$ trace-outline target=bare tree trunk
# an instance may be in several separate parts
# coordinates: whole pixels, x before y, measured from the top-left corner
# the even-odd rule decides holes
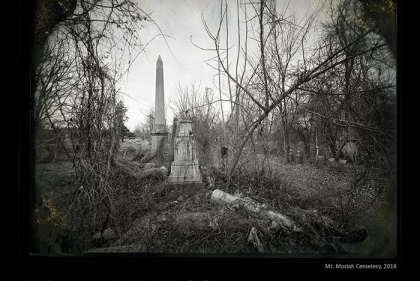
[[[316,125],[315,130],[315,146],[316,150],[315,155],[315,165],[319,164],[318,163],[319,150],[318,137],[318,128]]]
[[[254,9],[255,15],[246,21],[255,19],[256,28],[252,30],[258,35],[259,52],[256,65],[253,66],[251,77],[248,77],[249,81],[255,79],[259,80],[257,84],[262,94],[259,96],[255,95],[255,83],[244,83],[231,74],[224,63],[225,59],[221,55],[219,32],[223,22],[223,6],[221,3],[221,11],[219,27],[216,36],[213,35],[204,19],[203,23],[208,35],[213,41],[216,54],[215,59],[218,63],[219,79],[221,69],[227,75],[228,79],[232,80],[250,100],[257,109],[261,111],[256,120],[252,122],[250,127],[236,149],[227,174],[231,176],[238,162],[244,147],[251,135],[272,110],[307,83],[316,79],[326,73],[342,65],[353,57],[361,56],[381,47],[381,45],[376,45],[368,49],[364,49],[352,54],[352,57],[342,56],[345,51],[351,48],[358,42],[365,38],[371,31],[363,32],[346,45],[332,51],[321,57],[317,63],[305,65],[304,69],[291,72],[293,65],[293,60],[297,59],[299,48],[305,48],[298,43],[305,41],[313,26],[315,17],[308,17],[306,22],[303,23],[304,28],[298,21],[289,25],[281,20],[286,18],[284,14],[280,16],[276,14],[271,17],[270,20],[277,18],[273,23],[278,24],[278,28],[281,29],[281,34],[278,38],[286,39],[281,50],[287,52],[286,57],[281,57],[281,61],[275,64],[284,63],[279,72],[277,72],[272,76],[270,71],[277,66],[272,64],[270,59],[274,57],[265,46],[272,34],[272,30],[264,31],[264,27],[270,25],[265,19],[269,17],[272,10],[266,5],[266,1],[261,1],[258,6],[254,3],[250,3]],[[278,73],[285,82],[286,87],[282,89],[277,89],[276,82],[278,79]],[[290,150],[290,143],[289,136],[285,135],[285,145]],[[295,33],[296,25],[300,25],[304,32]],[[302,49],[302,58],[304,62],[308,61]],[[288,134],[287,123],[282,125],[286,128],[285,132]],[[289,32],[292,38],[288,41]],[[284,30],[287,25],[291,29]],[[251,62],[251,58],[245,58],[247,60]]]
[[[284,162],[285,164],[289,164],[290,162],[290,142],[289,133],[287,125],[287,121],[285,119],[283,114],[282,113],[281,119],[281,123],[283,131],[283,139],[284,151],[285,155]]]
[[[335,152],[335,153],[334,157],[336,161],[338,161],[342,153],[342,149],[343,149],[346,143],[346,140],[342,140],[338,146]]]
[[[237,24],[238,44],[236,63],[236,70],[235,68],[236,79],[238,82],[238,68],[240,56],[241,42],[241,37],[240,32],[241,34],[240,25],[240,21],[239,16],[240,18],[239,9],[239,0],[236,1],[237,19]],[[239,132],[239,94],[240,88],[235,83],[235,114],[236,134],[240,133]]]
[[[304,143],[304,147],[306,155],[307,157],[311,156],[309,155],[310,153],[310,146],[311,148],[310,143],[309,141],[305,141]]]
[[[229,170],[227,174],[230,179],[231,174],[232,175],[235,168],[239,160],[244,147],[248,140],[252,135],[255,130],[261,123],[261,121],[265,119],[268,113],[264,113],[255,121],[254,122],[249,129],[239,145],[230,165]]]
[[[230,66],[229,59],[229,37],[228,18],[228,13],[226,13],[226,67],[228,72],[229,70],[229,64]],[[231,83],[230,79],[228,79],[228,83],[229,97],[231,108],[230,106],[231,112],[233,112],[234,105],[233,100],[231,85]],[[227,1],[225,0],[225,8],[227,12],[228,6]]]

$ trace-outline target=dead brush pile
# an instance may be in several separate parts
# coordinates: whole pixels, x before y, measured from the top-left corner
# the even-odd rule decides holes
[[[161,170],[157,168],[144,169],[144,164],[134,161],[119,159],[115,168],[111,180],[110,178],[111,184],[114,188],[113,199],[112,197],[114,227],[116,227],[120,233],[127,230],[127,228],[137,216],[148,212],[157,208],[157,203],[154,197],[157,190],[166,178],[166,174]]]
[[[162,169],[154,167],[147,167],[142,163],[121,157],[116,159],[116,164],[109,179],[113,192],[110,200],[111,210],[109,217],[104,213],[91,224],[88,232],[80,233],[72,229],[72,236],[81,251],[94,248],[135,246],[135,252],[148,253],[237,254],[302,255],[348,254],[338,241],[344,237],[346,233],[357,228],[358,219],[365,214],[366,205],[372,202],[368,196],[369,186],[355,186],[349,189],[343,182],[344,192],[333,188],[337,186],[333,180],[329,179],[321,183],[314,180],[321,178],[318,173],[305,185],[306,181],[293,182],[284,177],[252,171],[234,173],[229,182],[223,171],[215,168],[203,171],[203,188],[170,187],[166,183],[166,175]],[[215,203],[210,200],[212,192],[218,189],[244,199],[246,198],[265,205],[267,209],[285,215],[299,227],[295,231],[278,225],[269,218],[257,217],[253,214],[231,206]],[[93,237],[98,233],[110,233],[114,233],[111,238],[103,241],[94,241]],[[73,196],[65,196],[70,202],[60,204],[70,206]],[[82,215],[77,218],[83,222],[86,217]],[[302,174],[302,168],[296,171]],[[256,236],[260,246],[256,245]],[[331,171],[325,171],[331,176]],[[364,201],[359,199],[364,196]]]
[[[135,249],[139,252],[164,253],[221,254],[273,254],[277,255],[304,254],[334,254],[346,252],[335,243],[335,237],[340,236],[343,232],[338,223],[315,209],[302,209],[297,204],[298,193],[287,184],[276,178],[251,173],[234,175],[229,183],[221,170],[211,169],[207,175],[214,179],[214,185],[210,189],[207,180],[201,189],[168,188],[163,181],[150,178],[142,178],[140,170],[133,172],[131,179],[122,173],[118,181],[120,185],[117,197],[116,207],[119,211],[118,220],[120,234],[112,246],[136,245]],[[299,230],[295,231],[278,225],[268,218],[264,219],[228,206],[215,203],[210,200],[211,193],[216,188],[220,189],[243,198],[249,198],[266,205],[268,209],[279,212],[287,216],[299,226]],[[254,230],[262,247],[257,248],[249,235]]]
[[[258,172],[250,171],[246,173],[235,173],[229,182],[221,171],[212,170],[215,180],[215,185],[224,191],[242,198],[248,198],[265,205],[268,209],[281,213],[290,219],[298,226],[299,230],[295,231],[282,227],[276,227],[275,223],[269,219],[265,220],[258,220],[258,223],[253,222],[253,226],[259,231],[261,243],[264,245],[264,253],[323,254],[330,254],[343,253],[344,251],[335,241],[346,231],[339,222],[329,216],[324,212],[318,210],[328,210],[331,214],[331,209],[326,207],[329,203],[329,197],[325,200],[320,200],[318,194],[314,194],[312,200],[307,195],[304,201],[299,191],[291,184],[278,177],[271,175],[269,176]],[[250,228],[245,235],[249,234]]]
[[[349,192],[347,176],[334,178],[328,169],[314,170],[307,167],[290,166],[289,175],[295,169],[296,176],[301,176],[299,181],[289,180],[297,177],[283,177],[277,174],[269,174],[256,171],[236,172],[229,180],[221,169],[213,168],[202,170],[203,188],[176,187],[167,185],[165,170],[154,167],[145,167],[144,163],[123,158],[117,158],[111,181],[114,191],[112,201],[112,214],[108,223],[103,229],[110,227],[115,231],[115,238],[97,247],[116,247],[120,249],[133,248],[135,252],[148,253],[215,254],[246,254],[291,255],[321,255],[348,254],[339,241],[358,226],[359,218],[364,215],[367,203],[357,197],[367,195],[362,193]],[[223,205],[210,201],[211,195],[215,188],[244,199],[249,199],[264,205],[267,209],[281,214],[293,221],[298,229],[292,229],[279,225],[269,218],[259,217],[252,213],[227,205]]]

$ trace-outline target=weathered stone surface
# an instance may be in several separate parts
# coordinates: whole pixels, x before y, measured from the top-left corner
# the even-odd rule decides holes
[[[292,150],[290,150],[289,157],[290,162],[294,162],[295,161],[295,157]]]
[[[163,62],[160,56],[159,56],[156,63],[156,78],[155,99],[155,111],[154,124],[159,125],[165,125],[166,123],[165,105],[164,98],[164,79],[163,66]],[[157,131],[155,127],[154,129],[155,133]]]
[[[165,166],[161,166],[159,169],[165,174],[167,174],[168,171],[166,167]]]
[[[218,189],[215,189],[211,195],[211,200],[218,203],[233,203],[240,198],[238,197],[222,191]]]
[[[303,164],[303,155],[299,152],[301,151],[297,151],[297,154],[295,156],[295,162],[298,164]]]
[[[163,63],[161,58],[159,55],[156,65],[156,77],[155,100],[155,112],[153,128],[151,135],[151,153],[154,154],[164,149],[167,145],[167,136],[168,134],[166,126],[165,101],[164,103],[164,86]]]
[[[194,140],[192,129],[192,121],[188,120],[181,120],[179,123],[179,129],[175,138],[174,139],[174,160],[171,164],[171,172],[168,179],[168,182],[173,184],[196,183],[202,183],[202,179],[200,174],[198,161],[196,153],[195,138]]]

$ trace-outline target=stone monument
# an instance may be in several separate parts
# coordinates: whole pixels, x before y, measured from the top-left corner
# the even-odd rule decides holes
[[[196,151],[195,140],[193,136],[192,127],[192,121],[188,120],[180,120],[176,136],[174,138],[174,160],[171,164],[171,172],[168,178],[168,182],[172,184],[201,184],[202,180],[199,169],[198,161]]]
[[[290,163],[294,162],[295,161],[295,157],[293,153],[293,151],[291,148],[290,151],[289,155],[290,157],[289,156]]]
[[[303,154],[302,156],[299,150],[298,150],[296,155],[295,156],[295,160],[297,164],[303,164]]]
[[[151,133],[151,153],[154,154],[159,150],[163,149],[166,146],[168,134],[166,126],[165,106],[164,97],[164,84],[163,67],[163,63],[161,58],[159,55],[156,65],[156,78],[155,101],[155,115],[154,120],[153,129]]]

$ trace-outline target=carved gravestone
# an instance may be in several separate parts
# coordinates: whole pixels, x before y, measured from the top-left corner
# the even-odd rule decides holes
[[[180,120],[176,136],[174,138],[173,148],[174,150],[174,160],[171,164],[171,172],[168,178],[168,182],[172,184],[202,184],[202,179],[200,173],[196,150],[195,141],[192,130],[192,121],[188,120]]]
[[[298,164],[303,164],[303,156],[298,149],[296,156],[295,154],[295,162]]]
[[[292,150],[290,150],[289,156],[291,157],[289,158],[291,163],[295,161],[295,157]]]

